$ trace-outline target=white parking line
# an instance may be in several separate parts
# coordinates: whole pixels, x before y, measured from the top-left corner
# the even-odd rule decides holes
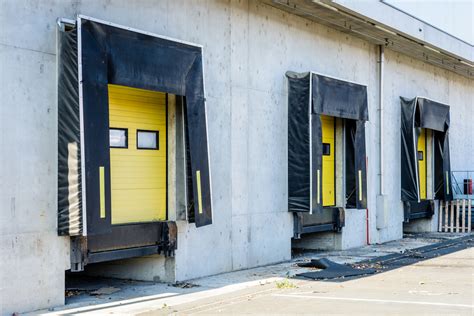
[[[292,294],[273,294],[272,296],[280,297],[295,298],[313,299],[326,300],[334,300],[347,301],[362,302],[385,303],[402,304],[425,305],[437,306],[454,307],[466,308],[473,309],[474,305],[460,304],[439,303],[435,302],[411,301],[391,300],[373,299],[359,298],[341,297],[319,296],[308,295]]]

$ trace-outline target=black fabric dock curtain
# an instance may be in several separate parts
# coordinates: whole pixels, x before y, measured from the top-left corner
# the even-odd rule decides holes
[[[352,152],[346,152],[346,178],[347,207],[353,207],[364,210],[367,206],[365,123],[368,119],[367,90],[365,86],[328,77],[310,72],[304,73],[287,72],[288,84],[288,204],[289,212],[317,212],[322,210],[322,131],[321,114],[346,119],[346,133],[353,135],[347,145],[352,147]]]
[[[169,93],[184,97],[187,127],[187,135],[192,178],[193,201],[196,227],[212,224],[211,195],[208,144],[203,75],[202,51],[201,47],[157,37],[129,30],[86,18],[79,18],[79,25],[69,32],[60,32],[59,43],[59,118],[58,201],[59,234],[70,235],[80,235],[83,229],[82,216],[83,208],[87,214],[87,234],[107,233],[111,228],[109,130],[108,84],[114,84]],[[105,200],[106,217],[101,219],[99,212],[100,205],[99,166],[105,167]],[[83,130],[80,125],[80,107],[78,88],[78,67],[82,72],[82,92]],[[85,188],[81,188],[81,163],[85,159]],[[83,189],[87,195],[83,205],[82,201]],[[79,156],[83,145],[85,157]],[[80,144],[82,131],[84,144]],[[78,66],[78,59],[83,62]]]
[[[450,121],[449,106],[427,99],[419,97],[412,99],[400,97],[401,101],[401,200],[408,202],[420,202],[419,189],[419,176],[417,150],[418,139],[422,128],[433,130],[434,144],[434,169],[435,199],[450,201],[453,199],[451,176],[449,145],[449,131]]]
[[[58,44],[58,235],[81,236],[83,233],[82,210],[81,163],[80,126],[79,109],[78,61],[77,53],[77,30],[59,31]]]

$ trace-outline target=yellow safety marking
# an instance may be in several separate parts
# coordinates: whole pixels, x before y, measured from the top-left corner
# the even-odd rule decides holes
[[[317,204],[320,204],[320,171],[318,168],[317,173]]]
[[[100,166],[99,169],[99,174],[100,194],[100,218],[104,218],[106,217],[105,204],[105,171],[103,166]]]
[[[449,174],[447,170],[446,173],[446,187],[448,196],[450,194],[449,191],[450,193],[449,188]]]
[[[359,184],[359,201],[362,201],[363,192],[362,183],[362,175],[361,170],[358,170]]]
[[[197,185],[198,203],[198,208],[199,214],[202,214],[202,202],[201,185],[201,179],[200,170],[197,170],[196,173]]]

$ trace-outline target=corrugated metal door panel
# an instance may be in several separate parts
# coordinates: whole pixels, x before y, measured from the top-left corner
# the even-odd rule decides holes
[[[427,173],[426,140],[426,129],[421,129],[421,133],[418,139],[418,143],[417,147],[418,153],[418,164],[419,174],[420,194],[420,199],[424,201],[427,197]]]
[[[127,129],[128,143],[128,148],[110,148],[111,188],[111,202],[112,224],[120,224],[166,220],[166,188],[167,166],[166,139],[167,135],[166,116],[166,94],[158,92],[115,85],[108,85],[109,93],[109,112],[110,128]],[[158,148],[154,150],[144,149],[139,149],[137,145],[137,130],[158,132]]]
[[[335,121],[334,117],[326,116],[321,116],[322,128],[322,141],[323,145],[322,168],[322,196],[323,206],[335,206]]]

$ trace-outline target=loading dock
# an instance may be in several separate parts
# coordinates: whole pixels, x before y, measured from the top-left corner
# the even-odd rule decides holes
[[[298,239],[304,234],[327,231],[339,231],[344,228],[346,209],[365,209],[367,204],[365,133],[365,123],[368,119],[367,98],[367,88],[362,85],[337,79],[312,72],[304,73],[287,72],[289,89],[288,104],[288,209],[294,216],[294,238]]]
[[[449,144],[450,106],[422,97],[411,99],[400,97],[401,101],[401,197],[404,207],[404,218],[405,222],[415,219],[432,217],[436,206],[435,201],[451,201],[453,197],[451,181],[451,174]]]
[[[71,271],[82,271],[85,264],[155,254],[173,255],[177,245],[177,227],[174,219],[193,221],[199,227],[212,224],[211,181],[208,152],[207,128],[202,59],[202,46],[171,39],[84,16],[79,16],[75,22],[60,20],[58,36],[58,153],[58,234],[71,237]],[[176,97],[176,107],[181,106],[184,150],[187,154],[181,171],[184,190],[178,193],[184,202],[180,209],[175,209],[171,221],[168,212],[168,141],[167,121],[168,98],[170,94]]]
[[[450,145],[452,168],[472,171],[472,153],[465,143],[474,138],[473,130],[465,119],[474,115],[472,104],[474,69],[470,55],[472,47],[414,18],[389,9],[383,2],[376,2],[358,11],[334,2],[323,1],[334,8],[326,8],[319,2],[312,2],[304,12],[286,4],[309,4],[303,0],[279,1],[284,12],[265,4],[277,5],[276,1],[172,1],[158,6],[148,1],[99,1],[43,1],[27,8],[19,1],[6,1],[2,7],[3,57],[2,77],[2,167],[1,176],[3,185],[1,204],[3,222],[0,237],[7,255],[3,256],[2,296],[5,313],[23,312],[62,305],[64,298],[64,271],[70,268],[70,240],[74,239],[74,208],[65,207],[80,201],[89,203],[81,197],[86,185],[74,195],[74,186],[60,186],[62,200],[58,200],[57,175],[77,179],[75,172],[83,173],[80,168],[65,168],[65,162],[58,163],[58,123],[74,127],[80,121],[76,115],[64,115],[64,107],[56,105],[56,70],[62,66],[55,51],[55,19],[62,16],[75,19],[64,28],[76,27],[75,12],[100,13],[101,18],[129,26],[204,45],[203,56],[211,159],[213,204],[212,225],[199,229],[191,222],[194,210],[187,211],[173,196],[185,191],[180,188],[173,193],[173,178],[169,178],[168,221],[175,221],[173,204],[178,205],[178,248],[174,259],[158,255],[128,260],[122,268],[130,278],[135,278],[136,262],[175,262],[176,280],[183,281],[210,275],[288,260],[291,255],[290,239],[293,233],[293,214],[284,214],[288,207],[287,166],[287,97],[285,71],[314,69],[337,77],[367,85],[370,121],[366,125],[370,242],[381,243],[402,238],[403,205],[400,201],[400,95],[414,97],[416,91],[451,105]],[[351,246],[365,244],[365,210],[346,209],[345,226],[340,233],[326,232],[317,235],[346,236],[354,241]],[[70,141],[67,146],[60,145],[60,155],[81,161],[81,142]],[[175,147],[173,134],[182,133],[183,129],[175,129],[171,121],[175,111],[169,106],[169,151]],[[173,95],[179,100],[185,91],[174,94],[166,90],[120,84],[167,94],[172,105]],[[168,156],[169,171],[184,164],[181,152],[176,160]],[[349,177],[337,167],[336,172],[336,203],[340,197],[340,176]],[[385,59],[381,60],[377,50],[379,45],[385,47]],[[379,170],[383,177],[384,191],[379,192]],[[463,179],[473,178],[459,174],[458,184],[463,190]],[[94,237],[83,226],[88,241],[88,247]],[[386,15],[374,17],[381,7],[387,9]],[[343,146],[337,129],[336,147]],[[71,220],[58,220],[58,202],[62,216]],[[107,191],[107,170],[104,165],[104,184]],[[156,253],[156,236],[149,249]],[[149,38],[146,32],[136,32],[138,37]],[[66,231],[57,237],[58,224]],[[379,193],[384,195],[383,207],[379,205]],[[393,21],[401,22],[384,30],[378,27],[390,26]],[[381,77],[378,71],[382,62],[384,70]],[[162,72],[155,71],[151,78],[157,78]],[[168,39],[171,47],[179,40]],[[453,192],[458,187],[453,176]],[[176,147],[184,152],[179,140]],[[140,51],[131,41],[130,47]],[[160,227],[156,220],[151,226]],[[71,82],[60,79],[59,84]],[[141,224],[111,226],[137,226]],[[89,208],[83,211],[86,218]]]

